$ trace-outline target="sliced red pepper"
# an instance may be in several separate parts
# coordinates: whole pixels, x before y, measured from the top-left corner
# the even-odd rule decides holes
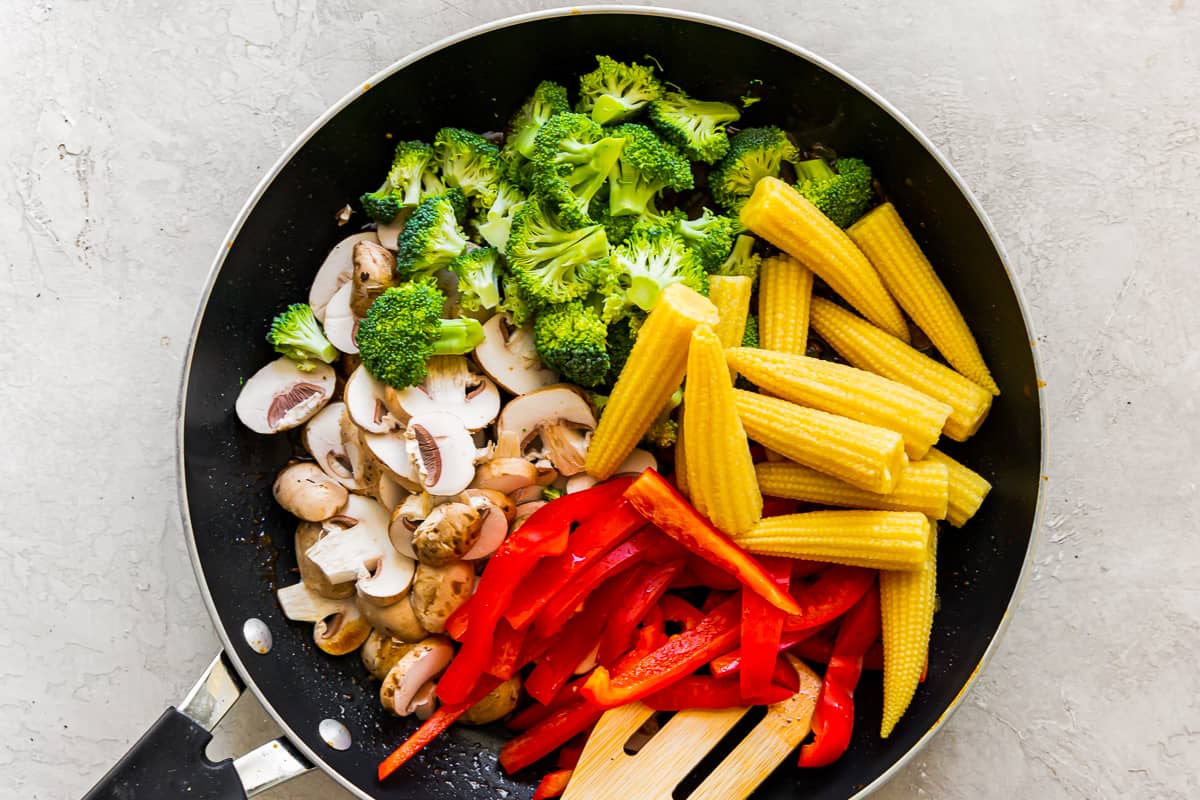
[[[556,766],[562,769],[572,769],[577,765],[580,759],[584,748],[586,744],[586,734],[582,734],[581,737],[577,737],[575,742],[566,745],[560,749],[556,759]]]
[[[669,594],[663,596],[657,606],[662,613],[664,621],[677,624],[685,631],[695,628],[703,619],[705,614],[681,597]]]
[[[726,677],[739,673],[742,668],[742,650],[739,648],[716,658],[711,662],[710,669],[712,674],[716,677]],[[811,638],[817,637],[822,629],[808,629],[801,631],[785,632],[781,634],[777,652],[781,653],[796,648]]]
[[[603,709],[585,700],[580,700],[555,712],[541,722],[505,743],[500,750],[499,761],[506,772],[511,774],[538,761],[596,723],[603,714]]]
[[[817,664],[828,664],[832,654],[833,639],[823,637],[815,637],[803,642],[792,648],[791,652],[806,661]],[[867,671],[881,671],[883,667],[882,644],[876,641],[868,650],[863,659],[863,669]]]
[[[638,568],[633,574],[627,596],[618,608],[614,609],[603,634],[597,656],[598,663],[608,666],[630,648],[637,626],[656,603],[683,568],[683,561],[677,561],[662,565],[647,564]]]
[[[687,563],[687,571],[691,573],[700,581],[700,585],[716,590],[725,591],[735,591],[741,588],[740,582],[734,577],[709,563],[701,557],[691,556]]]
[[[783,657],[777,656],[776,662],[771,679],[774,684],[788,688],[793,694],[799,690],[799,677],[794,667]]]
[[[774,605],[791,614],[799,614],[801,610],[792,597],[780,589],[756,560],[713,526],[673,487],[653,469],[645,469],[626,491],[625,496],[641,514],[689,550],[737,578],[747,589],[759,593]]]
[[[812,582],[794,582],[791,593],[800,610],[789,615],[784,622],[783,631],[795,631],[824,625],[845,613],[866,594],[875,581],[876,571],[857,567],[834,565],[819,572]]]
[[[582,571],[645,525],[645,520],[628,502],[621,500],[612,508],[599,511],[587,519],[571,534],[566,551],[560,556],[543,560],[520,587],[514,593],[511,604],[505,613],[506,618],[517,630],[527,627],[550,599]],[[613,484],[627,483],[627,478]]]
[[[798,581],[816,574],[830,567],[828,563],[798,559],[793,559],[792,580]]]
[[[501,683],[498,679],[487,676],[470,692],[466,700],[460,703],[442,705],[399,747],[380,763],[378,769],[378,778],[381,782],[406,763],[443,732],[470,708]]]
[[[795,693],[795,689],[770,683],[761,688],[754,701],[742,696],[737,678],[719,679],[707,676],[689,675],[646,696],[641,701],[656,711],[675,711],[687,709],[718,709],[762,703],[770,704],[788,699]]]
[[[730,592],[714,590],[709,592],[700,608],[701,612],[706,615],[714,609],[726,601],[733,593]]]
[[[762,517],[767,518],[767,517],[780,516],[795,513],[800,505],[796,501],[782,498],[772,497],[763,497]]]
[[[506,620],[501,620],[498,624],[495,634],[490,661],[485,669],[486,673],[502,680],[508,680],[523,665],[520,661],[520,656],[526,637],[527,631],[516,631]]]
[[[739,677],[742,695],[748,698],[755,698],[757,690],[769,686],[772,672],[776,665],[785,614],[759,595],[751,592],[742,592],[740,649],[742,664]],[[790,558],[761,558],[762,564],[781,591],[787,591],[790,583],[792,566]]]
[[[582,693],[585,698],[604,708],[609,708],[637,700],[671,684],[735,646],[739,636],[740,599],[736,594],[707,616],[693,629],[672,637],[663,645],[624,669],[615,670],[611,676],[606,668],[598,666],[584,685]]]
[[[545,775],[536,788],[531,800],[550,800],[561,796],[565,791],[573,773],[573,768],[555,770]]]

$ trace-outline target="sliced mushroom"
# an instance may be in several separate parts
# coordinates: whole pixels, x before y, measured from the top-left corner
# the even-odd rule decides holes
[[[349,493],[345,488],[325,474],[321,468],[310,462],[297,462],[286,467],[278,475],[273,487],[273,494],[280,506],[302,520],[317,521],[332,517],[345,503]]]
[[[359,353],[356,341],[357,330],[361,317],[356,316],[351,307],[351,298],[354,287],[350,281],[338,289],[330,299],[325,311],[324,331],[327,338],[341,353],[354,354]]]
[[[460,719],[462,723],[473,725],[484,725],[499,720],[513,711],[517,704],[521,689],[521,680],[519,676],[514,676],[497,686],[474,705],[467,710]]]
[[[362,441],[370,453],[397,482],[411,491],[420,491],[421,477],[410,453],[409,443],[403,432],[382,433],[362,433]]]
[[[307,551],[308,558],[330,582],[335,584],[354,580],[359,597],[379,605],[391,605],[401,599],[411,583],[415,566],[412,560],[396,551],[389,541],[387,533],[389,515],[377,501],[353,494],[349,499],[339,518],[347,521],[346,531],[323,538]]]
[[[417,468],[422,487],[431,494],[445,496],[458,494],[469,486],[475,474],[475,448],[469,432],[458,417],[447,412],[435,411],[421,414],[409,420],[404,435],[408,442],[408,453]]]
[[[242,423],[256,433],[268,434],[293,428],[307,421],[325,406],[334,392],[336,381],[334,370],[326,364],[318,364],[310,371],[301,371],[296,363],[285,357],[280,357],[264,366],[245,382],[235,403],[236,413]]]
[[[297,526],[294,538],[295,552],[302,581],[312,590],[325,597],[333,599],[343,599],[353,596],[355,590],[354,581],[335,583],[329,581],[321,570],[313,564],[307,553],[315,544],[327,535],[335,535],[345,530],[338,521],[332,520],[324,523],[302,522]]]
[[[522,488],[537,483],[539,471],[533,464],[521,457],[521,436],[515,432],[500,435],[490,460],[479,467],[471,483],[472,488],[489,489],[509,495]]]
[[[386,472],[382,472],[379,477],[376,494],[382,505],[391,513],[400,506],[412,493],[398,481]]]
[[[366,316],[367,311],[376,298],[395,283],[394,272],[396,265],[395,255],[379,243],[366,240],[355,244],[352,251],[353,274],[352,281],[353,288],[350,300],[350,307],[355,316],[360,319]]]
[[[611,476],[615,477],[640,475],[646,468],[657,469],[657,460],[654,455],[645,450],[639,448],[633,450]],[[566,483],[565,490],[566,494],[573,494],[590,488],[598,482],[595,478],[585,473],[578,473],[569,478]]]
[[[379,630],[373,629],[362,646],[360,653],[360,657],[364,666],[373,677],[379,680],[383,680],[394,665],[410,650],[416,645],[401,641]]]
[[[376,379],[360,364],[350,375],[345,384],[342,397],[352,421],[367,433],[384,434],[398,429],[403,426],[389,410],[385,402],[385,393],[386,385]]]
[[[463,556],[464,560],[471,561],[488,557],[497,549],[507,536],[509,524],[515,515],[515,503],[507,496],[494,490],[476,489],[468,489],[462,496],[478,507],[483,517],[478,540]]]
[[[372,627],[392,637],[404,642],[417,642],[427,637],[430,633],[424,629],[416,618],[411,603],[404,601],[385,606],[379,606],[368,600],[358,596],[357,605],[359,610]]]
[[[385,399],[390,408],[397,408],[397,415],[404,419],[423,415],[432,412],[447,412],[456,415],[468,430],[475,431],[483,428],[494,420],[500,409],[499,392],[492,381],[471,369],[469,360],[462,356],[433,356],[427,363],[427,374],[421,384],[401,390],[392,390]]]
[[[420,562],[436,566],[443,565],[463,557],[478,542],[484,517],[479,507],[473,503],[451,502],[439,505],[432,509],[426,518],[414,531],[412,537],[412,548]]]
[[[453,646],[449,640],[441,636],[426,638],[411,649],[390,669],[381,686],[380,699],[384,708],[400,716],[407,716],[415,711],[414,701],[421,689],[434,680],[445,670],[454,654]]]
[[[520,505],[526,503],[544,499],[545,497],[545,487],[538,483],[535,483],[528,486],[518,489],[511,493],[511,501],[516,505]]]
[[[351,235],[341,241],[330,250],[314,279],[309,293],[309,304],[318,320],[324,322],[327,305],[337,290],[352,280],[353,268],[353,248],[357,243],[365,241],[379,242],[376,232],[367,231]]]
[[[342,655],[352,652],[364,643],[372,629],[362,615],[353,600],[324,598],[301,582],[278,590],[277,597],[287,619],[314,623],[314,641],[321,650],[331,655]]]
[[[425,629],[433,633],[444,632],[447,618],[470,598],[474,585],[475,573],[472,565],[462,561],[451,561],[440,566],[421,563],[417,567],[409,598],[417,619]]]
[[[517,328],[512,325],[511,318],[505,314],[496,314],[483,325],[484,340],[475,348],[474,357],[481,368],[498,384],[514,395],[523,395],[553,384],[559,380],[558,375],[543,364],[537,353],[532,329],[528,327]]]
[[[324,472],[343,486],[353,492],[368,490],[372,487],[371,466],[366,456],[359,432],[346,413],[346,405],[340,401],[330,404],[312,419],[305,428],[303,435],[304,446]]]
[[[415,559],[416,555],[412,543],[412,535],[420,525],[429,515],[435,505],[434,499],[426,492],[420,491],[410,495],[398,506],[392,512],[389,525],[389,537],[394,547],[403,554]]]
[[[514,518],[510,525],[510,533],[519,529],[524,522],[538,510],[547,504],[547,501],[539,500],[540,501],[528,502],[517,506]]]
[[[403,230],[408,214],[403,212],[390,222],[378,224],[376,232],[380,244],[389,250],[394,252],[398,250],[398,239],[400,234]]]
[[[573,387],[562,384],[541,389],[516,398],[508,403],[498,421],[498,434],[502,436],[514,433],[519,436],[523,453],[548,458],[560,474],[570,476],[583,471],[589,439],[596,426],[596,420],[589,402]]]

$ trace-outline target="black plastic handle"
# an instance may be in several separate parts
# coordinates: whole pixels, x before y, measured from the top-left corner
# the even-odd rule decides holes
[[[192,719],[172,707],[168,709],[106,775],[84,796],[83,800],[166,800],[171,797],[192,800],[246,800],[247,795],[231,758],[212,763],[205,755],[205,749],[212,737],[211,733]]]

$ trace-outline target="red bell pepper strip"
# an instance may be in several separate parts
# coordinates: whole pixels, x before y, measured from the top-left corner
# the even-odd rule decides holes
[[[785,614],[758,594],[742,592],[740,649],[742,664],[739,677],[742,696],[754,699],[757,691],[769,685],[772,672],[776,665]],[[784,558],[762,558],[761,563],[782,591],[788,591],[792,568],[791,560]]]
[[[716,590],[725,591],[735,591],[741,588],[740,581],[698,556],[691,556],[687,563],[687,571],[691,573],[700,581],[700,585]]]
[[[833,643],[831,638],[823,637],[814,637],[798,644],[790,649],[792,653],[808,662],[816,664],[828,664],[832,654]],[[882,647],[880,642],[876,642],[868,650],[863,659],[863,669],[869,671],[881,671],[883,667]]]
[[[700,608],[701,612],[706,615],[723,603],[733,594],[725,591],[714,590],[709,592]]]
[[[736,646],[739,634],[740,598],[735,595],[709,614],[693,629],[672,637],[663,645],[624,669],[615,669],[612,676],[605,667],[596,667],[581,691],[584,697],[602,708],[609,708],[640,699],[671,684]]]
[[[573,768],[555,770],[545,775],[536,788],[531,800],[550,800],[561,796],[565,791],[573,773]]]
[[[812,576],[830,567],[828,563],[798,559],[793,559],[792,580],[797,582],[802,579]]]
[[[505,743],[500,750],[499,761],[506,772],[512,774],[538,761],[596,723],[603,714],[603,709],[585,700],[581,700],[556,711],[544,720]]]
[[[777,656],[775,667],[772,674],[772,682],[777,685],[789,688],[793,694],[799,690],[799,678],[795,669],[789,662],[789,661],[781,656]]]
[[[628,503],[620,500],[614,508],[601,510],[585,520],[570,536],[567,549],[562,555],[542,561],[523,584],[514,593],[512,601],[505,614],[506,619],[518,630],[527,627],[550,599],[576,576],[614,547],[627,539],[638,529],[645,525],[644,518]],[[628,484],[628,478],[612,482],[618,486]]]
[[[637,626],[656,603],[683,568],[683,561],[677,561],[662,565],[647,564],[638,568],[633,574],[627,596],[618,608],[614,609],[602,636],[597,656],[598,663],[609,666],[623,653],[630,649]]]
[[[763,497],[762,517],[767,517],[780,516],[788,514],[795,513],[800,506],[796,501],[782,498],[772,497]]]
[[[490,661],[485,669],[486,673],[502,680],[508,680],[522,665],[519,660],[526,637],[527,631],[515,631],[506,620],[502,620],[497,624]]]
[[[546,604],[536,619],[535,626],[539,635],[548,636],[558,631],[583,603],[589,594],[607,579],[630,569],[645,561],[661,562],[679,559],[679,546],[652,526],[647,526],[606,554],[583,572]]]
[[[579,761],[586,743],[586,735],[583,735],[581,740],[578,736],[575,742],[566,745],[560,749],[555,762],[557,767],[561,769],[572,769],[577,765]]]
[[[748,589],[762,595],[774,605],[790,614],[799,613],[801,609],[792,597],[780,589],[756,560],[708,522],[683,496],[653,469],[645,469],[626,491],[625,496],[641,514],[690,551],[737,578]]]
[[[739,648],[716,658],[711,662],[710,671],[714,677],[727,677],[739,673],[743,666],[742,650]],[[777,653],[788,651],[798,647],[808,640],[817,636],[823,630],[818,628],[782,633],[778,647]]]
[[[381,782],[406,763],[443,732],[470,708],[500,684],[499,680],[489,676],[482,679],[465,700],[460,703],[442,705],[402,744],[378,765],[378,778]]]
[[[794,581],[791,594],[801,611],[790,613],[784,622],[783,631],[797,631],[824,625],[842,615],[852,607],[864,596],[874,583],[876,576],[876,570],[834,565],[820,571],[812,582]]]
[[[665,623],[675,623],[680,626],[683,631],[688,631],[696,627],[703,619],[705,614],[680,596],[667,594],[663,596],[658,603],[658,607],[662,614]]]
[[[687,709],[718,709],[762,703],[770,704],[788,699],[795,693],[795,689],[770,683],[760,688],[753,701],[741,695],[738,679],[733,678],[719,679],[707,676],[688,675],[664,688],[651,693],[642,699],[645,704],[656,711],[675,711]]]
[[[864,655],[873,642],[879,638],[881,627],[879,591],[873,587],[841,620],[812,719],[813,741],[801,748],[798,763],[799,767],[820,767],[829,765],[841,757],[849,745],[854,723],[854,692],[861,675]]]

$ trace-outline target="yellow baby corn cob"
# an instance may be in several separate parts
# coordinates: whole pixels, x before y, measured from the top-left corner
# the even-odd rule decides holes
[[[845,359],[853,365],[909,386],[951,406],[952,410],[943,429],[945,435],[957,441],[964,441],[977,431],[990,409],[993,397],[990,393],[948,367],[921,353],[852,313],[823,298],[814,297],[810,314],[811,327]]]
[[[925,333],[945,358],[957,371],[995,395],[999,395],[999,389],[983,359],[976,341],[956,304],[892,204],[887,202],[869,212],[846,230],[848,234],[876,268],[885,286],[899,304]]]
[[[788,353],[804,354],[806,350],[809,321],[809,310],[814,274],[796,259],[786,254],[765,259],[760,266],[758,308],[760,345],[763,349]],[[725,346],[730,347],[740,344],[740,340]]]
[[[850,508],[919,512],[934,520],[946,519],[948,507],[948,471],[945,465],[931,461],[910,462],[890,494],[879,494],[868,492],[802,465],[789,463],[758,463],[755,468],[762,495],[799,500],[817,504]]]
[[[817,511],[764,518],[747,533],[736,538],[736,542],[749,552],[766,555],[777,555],[888,570],[919,570],[926,562],[931,526],[925,514],[912,512],[856,510],[840,511]]]
[[[684,419],[689,457],[687,482],[693,504],[719,529],[732,536],[744,533],[761,518],[762,502],[747,439],[738,417],[732,382],[721,343],[712,328],[701,324],[693,333],[688,355],[685,400],[688,411]]]
[[[952,410],[950,406],[906,385],[857,368],[804,356],[747,348],[731,348],[725,352],[729,363],[734,370],[769,394],[807,406],[896,431],[902,435],[909,458],[920,459],[937,440]]]
[[[708,299],[682,284],[672,284],[661,292],[653,309],[643,324],[627,361],[614,387],[590,444],[586,460],[586,471],[600,480],[607,479],[635,447],[668,402],[672,393],[677,389],[685,373],[688,347],[693,329],[700,324],[717,325],[717,310]]]
[[[827,282],[831,288],[865,316],[893,335],[908,342],[909,332],[901,311],[888,293],[875,269],[850,238],[841,229],[791,186],[780,180],[768,177],[758,181],[752,194],[740,211],[740,218],[747,227],[796,259]]]
[[[751,278],[744,276],[723,276],[715,275],[710,277],[709,298],[717,309],[719,320],[714,329],[723,347],[739,346],[744,338],[746,322],[749,312],[753,282]]]
[[[925,462],[939,463],[947,467],[949,499],[946,520],[955,527],[961,527],[975,515],[991,488],[991,484],[979,474],[935,448],[931,448],[925,456]]]
[[[911,702],[925,666],[935,605],[937,532],[935,523],[927,523],[930,529],[925,563],[916,571],[881,571],[880,576],[880,594],[882,617],[882,639],[884,656],[883,685],[884,702],[880,737],[887,738]]]
[[[790,459],[869,491],[884,493],[892,491],[907,462],[902,437],[898,433],[836,415],[747,391],[735,390],[738,414],[747,435],[752,439]]]

